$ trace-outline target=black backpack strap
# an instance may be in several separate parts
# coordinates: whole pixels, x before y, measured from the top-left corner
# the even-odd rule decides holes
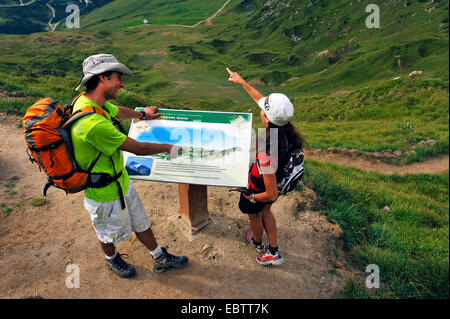
[[[118,175],[116,172],[114,162],[111,156],[110,157],[115,176],[112,178],[111,182],[115,181],[118,187],[122,209],[125,209],[126,207],[123,192],[120,184],[118,180],[118,179],[122,174],[122,170]]]
[[[111,117],[111,120],[115,126],[119,129],[119,131],[125,135],[127,135],[127,134],[121,124],[120,121],[119,121],[113,117]]]
[[[48,183],[45,186],[43,192],[43,196],[44,194],[45,198],[48,190],[51,186],[55,186],[54,182],[52,180],[48,179]]]
[[[64,112],[67,114],[71,114],[73,110],[73,107],[76,102],[81,96],[85,95],[86,92],[83,92],[74,97],[74,98],[71,103],[64,108]],[[119,131],[125,135],[127,135],[124,128],[118,120],[111,116],[107,110],[102,109],[103,112],[108,113],[109,116],[111,121],[112,121],[114,126],[116,126],[119,130]],[[95,113],[99,114],[99,112],[97,112],[96,107],[92,107],[93,113]],[[72,115],[74,115],[79,112],[81,112],[81,110],[79,110]]]
[[[56,141],[56,142],[46,146],[42,147],[35,147],[27,148],[31,151],[38,152],[46,151],[48,150],[57,148],[60,145],[64,143],[64,140],[63,139]]]
[[[87,171],[89,173],[91,173],[92,170],[96,164],[100,157],[102,153],[103,152],[99,152],[99,153],[95,160],[92,162]]]
[[[47,183],[44,187],[43,194],[46,198],[47,195],[46,195],[49,188],[53,186],[54,187],[60,189],[63,189],[60,187],[56,184],[48,177],[47,178],[48,182]],[[67,195],[67,191],[65,190],[64,189],[62,190],[66,191],[66,195]]]
[[[122,170],[118,175],[116,172],[115,168],[114,163],[111,156],[110,157],[114,171],[115,177],[114,175],[113,181],[115,181],[118,187],[122,209],[124,209],[127,207],[126,206],[122,189],[120,184],[118,180],[118,179],[122,174]],[[113,125],[117,127],[122,134],[127,135],[124,129],[118,120],[111,116],[110,115],[111,120],[113,123]]]
[[[64,108],[64,112],[67,114],[71,114],[73,110],[73,107],[76,102],[80,97],[86,93],[87,92],[83,92],[75,96],[71,103]]]

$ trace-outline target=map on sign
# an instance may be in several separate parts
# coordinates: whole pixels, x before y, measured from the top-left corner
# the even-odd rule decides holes
[[[247,185],[247,176],[250,159],[250,155],[252,124],[252,114],[248,113],[215,112],[161,109],[157,111],[163,115],[160,119],[147,121],[140,120],[132,122],[128,136],[140,142],[179,145],[182,149],[177,158],[171,158],[169,153],[164,153],[148,156],[138,156],[124,151],[125,167],[131,179],[217,186],[244,187]],[[138,112],[144,108],[136,108]]]

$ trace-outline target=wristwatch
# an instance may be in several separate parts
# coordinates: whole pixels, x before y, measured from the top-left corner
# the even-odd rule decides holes
[[[254,197],[254,193],[253,193],[251,194],[250,195],[250,200],[249,201],[254,204],[258,203],[257,202]]]
[[[141,111],[142,116],[138,119],[143,120],[147,119],[146,118],[146,114],[145,111]]]

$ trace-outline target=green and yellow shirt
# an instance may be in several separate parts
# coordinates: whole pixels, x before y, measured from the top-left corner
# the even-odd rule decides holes
[[[101,115],[97,114],[92,114],[81,118],[75,122],[71,129],[71,136],[76,160],[82,169],[86,170],[96,158],[100,151],[102,154],[92,170],[93,173],[109,173],[112,177],[122,171],[122,174],[118,181],[121,185],[124,196],[127,193],[129,185],[129,178],[126,170],[124,166],[123,152],[118,149],[125,141],[127,136],[122,133],[114,126],[112,122]],[[112,183],[104,188],[86,188],[85,193],[86,197],[90,198],[99,202],[113,201],[120,198],[117,183]],[[100,107],[83,95],[76,102],[73,108],[73,112],[89,106]],[[107,101],[102,108],[109,118],[114,117],[118,114],[119,110],[117,106]]]

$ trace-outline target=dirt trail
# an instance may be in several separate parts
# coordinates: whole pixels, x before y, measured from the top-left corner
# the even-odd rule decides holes
[[[206,23],[206,25],[212,25],[212,21],[218,14],[222,12],[231,0],[227,0],[213,15],[208,18],[204,19],[199,21],[193,25],[188,25],[172,24],[168,24],[163,26],[172,27],[178,27],[191,28],[195,28],[201,24],[204,23]]]
[[[386,163],[380,160],[381,159],[372,158],[368,160],[363,156],[359,155],[351,155],[351,152],[340,152],[316,149],[307,149],[305,152],[305,158],[325,162],[333,162],[338,164],[350,166],[369,171],[374,171],[385,174],[392,174],[396,173],[401,174],[418,174],[422,173],[427,174],[439,174],[449,169],[449,156],[447,155],[434,158],[421,162],[400,166]]]
[[[304,185],[302,193],[292,193],[279,199],[273,206],[279,230],[279,246],[286,263],[278,268],[262,267],[255,262],[256,252],[241,236],[248,225],[247,217],[241,214],[237,206],[238,195],[220,187],[208,187],[208,204],[212,222],[190,241],[171,221],[178,216],[178,187],[174,184],[134,181],[136,188],[150,217],[152,228],[160,245],[169,246],[169,251],[176,254],[186,254],[190,259],[190,264],[184,269],[154,275],[151,269],[152,261],[148,253],[135,237],[117,247],[119,252],[130,254],[128,261],[137,267],[138,276],[130,280],[120,279],[104,267],[103,257],[89,218],[82,205],[83,194],[65,195],[62,191],[50,189],[45,206],[33,207],[30,200],[42,197],[42,190],[45,180],[43,174],[26,158],[22,129],[16,126],[22,117],[0,114],[0,199],[1,209],[13,208],[8,215],[0,214],[0,298],[22,298],[32,296],[47,298],[282,298],[340,298],[345,281],[354,276],[363,280],[365,273],[348,265],[342,230],[319,213],[321,202],[316,193]],[[400,172],[439,172],[448,167],[448,157],[400,167],[378,162],[369,162],[359,158],[347,158],[322,151],[306,150],[308,158],[327,161],[333,161],[369,170],[382,170],[386,173]],[[70,264],[77,264],[80,270],[80,288],[66,288],[66,266]]]
[[[256,250],[243,239],[243,232],[248,226],[248,218],[238,211],[238,194],[228,192],[228,188],[208,187],[208,206],[212,222],[190,241],[179,230],[170,220],[178,215],[178,187],[174,184],[134,181],[136,188],[150,217],[152,228],[159,243],[168,247],[171,253],[188,255],[190,262],[186,268],[153,275],[151,256],[133,235],[133,239],[118,245],[118,252],[130,254],[128,261],[136,267],[138,274],[133,280],[121,279],[105,268],[102,254],[88,214],[82,206],[83,194],[66,195],[62,191],[55,189],[48,190],[47,204],[41,207],[33,207],[30,200],[41,197],[45,179],[36,166],[30,163],[26,157],[22,129],[16,127],[21,117],[9,115],[0,125],[0,205],[13,210],[7,215],[0,214],[0,298],[21,298],[35,296],[46,298],[281,298],[340,298],[345,281],[355,275],[363,281],[364,273],[347,265],[347,253],[343,248],[343,233],[338,225],[330,223],[325,216],[318,212],[321,202],[315,193],[305,186],[303,193],[292,193],[276,202],[273,207],[279,230],[279,246],[286,263],[278,268],[260,266],[255,262]],[[74,263],[80,268],[80,288],[66,288],[66,266]]]

